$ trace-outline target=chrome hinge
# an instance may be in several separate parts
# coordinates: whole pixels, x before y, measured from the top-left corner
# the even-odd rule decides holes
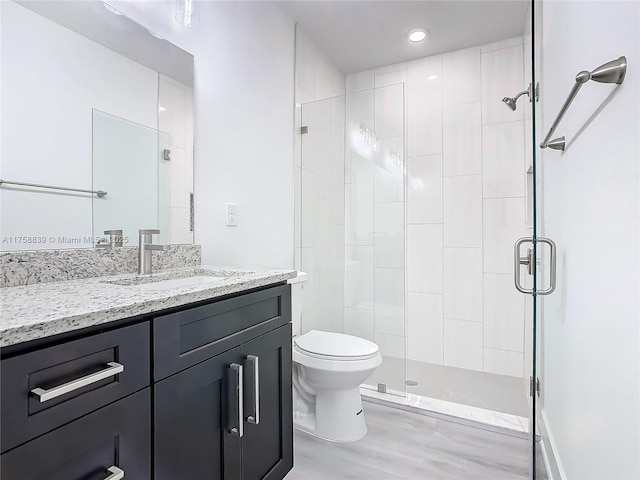
[[[530,389],[529,394],[532,398],[534,395],[534,390],[535,392],[537,397],[540,397],[541,383],[539,378],[534,379],[531,375],[529,385]]]
[[[302,126],[301,129],[301,134],[308,134],[309,130],[309,127],[307,126]]]

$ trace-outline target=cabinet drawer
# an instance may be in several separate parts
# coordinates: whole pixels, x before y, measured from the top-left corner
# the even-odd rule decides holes
[[[1,364],[1,414],[2,418],[1,433],[1,451],[6,451],[101,407],[143,388],[150,384],[150,360],[149,321],[35,351],[4,360]]]
[[[14,449],[0,457],[2,478],[6,480],[104,480],[120,470],[124,472],[124,479],[150,480],[150,392],[148,388],[96,411]]]
[[[291,321],[290,285],[282,285],[250,293],[244,294],[153,319],[154,343],[154,379],[157,381],[210,358],[235,346],[242,342],[267,332]]]

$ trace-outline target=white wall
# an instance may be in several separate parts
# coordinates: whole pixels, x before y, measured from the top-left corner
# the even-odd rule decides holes
[[[195,242],[202,245],[203,263],[252,267],[293,267],[294,263],[294,159],[294,22],[277,7],[267,2],[197,2],[198,25],[189,30],[182,27],[174,20],[176,2],[135,2],[127,0],[113,3],[121,10],[195,56],[195,157],[194,161],[195,219]],[[225,206],[226,202],[238,204],[238,227],[225,227]]]
[[[342,332],[344,327],[343,323],[345,200],[344,169],[345,107],[345,75],[322,54],[298,25],[296,31],[296,64],[295,87],[296,114],[295,133],[296,157],[295,180],[296,268],[305,271],[308,275],[304,290],[305,296],[301,334],[313,329]],[[300,129],[302,125],[308,126],[309,133],[301,136]]]
[[[2,18],[2,125],[0,177],[6,180],[48,184],[88,189],[92,189],[92,108],[153,128],[157,127],[158,74],[30,11],[13,2],[1,2]],[[87,194],[67,194],[51,191],[4,188],[0,189],[2,206],[1,227],[3,237],[22,236],[43,236],[45,243],[30,244],[6,242],[1,245],[1,250],[57,248],[91,246],[91,243],[60,243],[58,237],[90,237],[92,233],[92,196]]]
[[[538,150],[543,169],[544,218],[543,233],[558,244],[558,290],[544,299],[544,344],[543,411],[561,470],[568,479],[635,479],[640,477],[639,367],[639,187],[638,169],[640,154],[639,138],[640,70],[639,2],[611,1],[576,2],[546,1],[542,7],[543,43],[541,97],[544,125],[538,128],[539,142],[547,131],[579,71],[589,69],[626,54],[629,66],[625,82],[619,87],[589,82],[583,87],[557,131],[568,143],[565,153]]]
[[[525,174],[524,111],[530,107],[526,97],[521,97],[515,113],[503,105],[501,99],[525,89],[523,37],[448,53],[347,76],[347,92],[404,82],[406,90],[407,181],[406,186],[407,282],[407,358],[414,360],[517,377],[524,377],[525,297],[513,287],[511,255],[514,241],[525,234]],[[363,324],[367,318],[378,341],[387,355],[404,357],[403,317],[366,317],[365,312],[345,317],[345,327],[352,331],[364,332]],[[385,208],[377,194],[370,201],[375,208],[376,222],[402,219],[402,203],[398,204],[399,212]],[[381,292],[389,292],[402,285],[403,278],[387,281],[377,276],[386,269],[376,268],[376,284]],[[346,283],[347,298],[351,297],[350,289],[362,290],[367,284],[362,277],[352,284]],[[363,171],[350,176],[363,179],[368,164],[361,161]],[[380,268],[380,253],[370,259]],[[373,190],[384,192],[384,186],[375,184]],[[404,244],[394,249],[402,255]],[[402,296],[393,303],[402,305]]]

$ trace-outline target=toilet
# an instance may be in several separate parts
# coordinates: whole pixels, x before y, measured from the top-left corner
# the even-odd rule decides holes
[[[354,336],[338,333],[314,330],[301,335],[301,318],[306,274],[299,271],[297,277],[290,279],[292,300],[293,348],[293,394],[294,426],[298,429],[326,440],[337,442],[352,442],[365,437],[367,430],[359,387],[375,370],[383,361],[377,345],[370,341]]]

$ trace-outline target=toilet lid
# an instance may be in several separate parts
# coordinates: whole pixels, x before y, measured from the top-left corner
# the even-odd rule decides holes
[[[349,335],[331,332],[312,330],[305,334],[294,339],[296,346],[301,350],[316,355],[331,357],[342,357],[346,359],[350,359],[375,356],[378,352],[378,346],[374,343],[365,339]]]

